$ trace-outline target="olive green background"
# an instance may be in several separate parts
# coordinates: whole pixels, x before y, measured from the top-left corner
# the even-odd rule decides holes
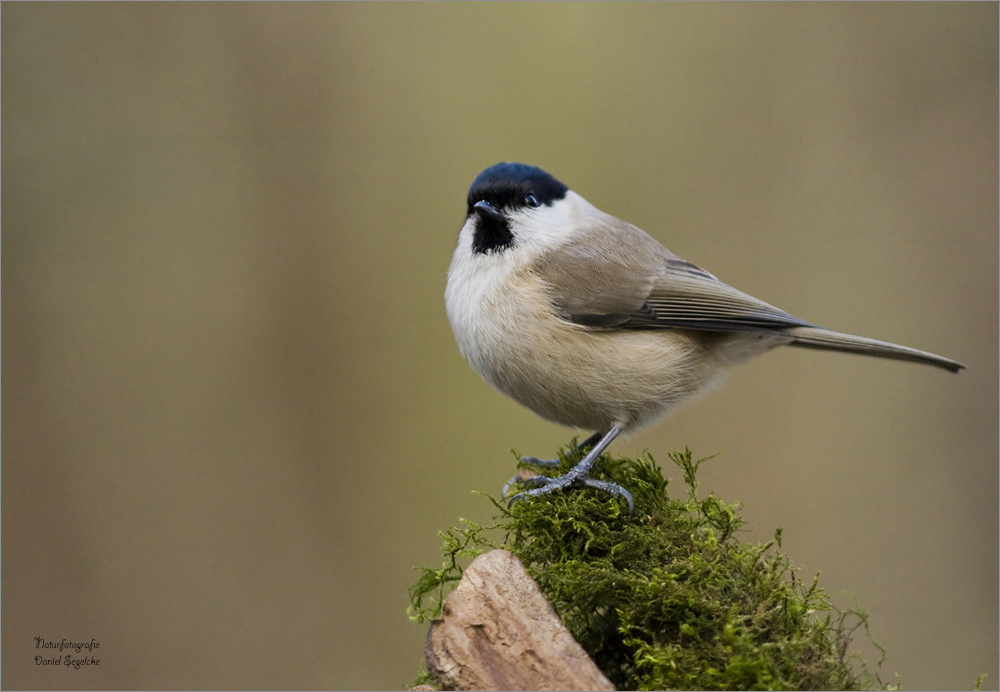
[[[689,446],[699,455],[720,454],[703,469],[703,490],[743,504],[749,541],[784,527],[785,547],[807,578],[817,571],[840,607],[857,601],[871,613],[871,633],[888,651],[883,680],[898,672],[906,689],[970,688],[980,672],[990,690],[998,684],[998,4],[27,4],[2,4],[2,685],[6,688],[399,688],[418,672],[426,628],[407,622],[405,592],[418,566],[439,564],[437,531],[464,517],[487,520],[492,508],[474,489],[496,492],[515,466],[509,450],[549,456],[575,433],[546,422],[490,389],[462,362],[446,319],[442,293],[470,182],[486,166],[508,159],[541,165],[599,207],[647,230],[675,252],[739,288],[821,325],[931,350],[969,365],[959,377],[922,366],[796,349],[780,349],[734,371],[724,388],[612,449],[627,454]],[[34,637],[99,640],[99,669],[53,669],[34,665]]]

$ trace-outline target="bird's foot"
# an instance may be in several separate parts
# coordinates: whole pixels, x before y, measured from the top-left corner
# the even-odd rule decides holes
[[[556,459],[546,460],[531,456],[526,457],[521,457],[520,461],[526,464],[539,467],[555,468],[559,466],[560,460]]]
[[[509,491],[514,484],[518,482],[525,484],[530,484],[534,482],[538,479],[549,480],[544,476],[533,476],[526,479],[519,472],[506,481],[503,486],[501,492],[501,498],[506,498]],[[549,460],[545,460],[530,456],[528,457],[521,457],[519,461],[533,466],[551,468],[557,468],[560,463],[558,459]],[[534,483],[537,485],[541,483]]]
[[[572,488],[589,488],[605,492],[615,497],[622,497],[627,501],[630,515],[634,513],[634,500],[631,494],[623,487],[614,483],[592,479],[586,474],[586,470],[580,472],[579,465],[565,475],[554,478],[542,476],[534,476],[523,481],[525,485],[534,486],[530,489],[520,492],[513,496],[508,503],[508,507],[529,497],[535,497]],[[509,487],[505,485],[505,490]]]
[[[506,498],[509,490],[513,484],[519,481],[524,484],[529,484],[533,482],[537,485],[542,485],[536,479],[548,480],[543,476],[537,476],[526,478],[519,473],[509,479],[504,483],[501,493],[501,498]],[[560,461],[559,459],[544,460],[533,456],[520,457],[521,462],[532,466],[548,468],[558,468]],[[575,446],[579,450],[590,448],[602,440],[603,436],[600,432],[597,432]]]
[[[592,447],[580,462],[564,475],[554,478],[538,475],[522,480],[523,484],[534,487],[517,494],[510,499],[508,507],[528,497],[539,496],[571,488],[590,488],[611,494],[612,496],[625,498],[628,504],[630,516],[634,511],[634,500],[631,494],[620,485],[610,482],[596,480],[589,477],[590,469],[610,443],[622,430],[621,425],[613,425],[607,433],[595,433],[577,448]],[[535,466],[555,467],[559,464],[558,460],[544,461],[531,456],[521,460]],[[521,478],[516,476],[505,483],[501,496],[505,498],[511,485]]]

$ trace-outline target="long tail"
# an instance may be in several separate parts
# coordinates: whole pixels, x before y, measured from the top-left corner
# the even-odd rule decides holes
[[[795,327],[784,332],[795,339],[788,345],[809,348],[847,352],[877,357],[915,362],[935,366],[956,373],[962,371],[966,366],[956,361],[930,353],[907,347],[863,337],[830,331],[822,328],[806,327]]]

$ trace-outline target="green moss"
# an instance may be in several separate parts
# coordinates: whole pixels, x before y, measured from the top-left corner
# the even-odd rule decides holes
[[[742,524],[736,506],[710,495],[698,497],[697,469],[706,459],[694,461],[688,451],[669,454],[688,485],[676,499],[668,491],[668,481],[652,457],[617,459],[604,455],[591,476],[624,485],[635,496],[635,514],[631,517],[623,500],[586,490],[557,493],[517,503],[511,508],[490,497],[500,515],[490,527],[465,520],[441,534],[445,559],[441,569],[422,568],[420,577],[410,589],[412,620],[424,622],[439,615],[442,600],[461,576],[463,562],[494,547],[504,547],[519,557],[576,639],[619,689],[857,689],[880,684],[848,650],[851,634],[867,624],[864,612],[834,610],[816,578],[802,582],[781,547],[781,531],[762,545],[743,543],[736,535]],[[561,454],[560,474],[579,461],[582,454],[573,447]]]
[[[434,677],[425,671],[421,671],[418,675],[412,682],[402,686],[408,689],[419,686],[424,685],[440,690],[440,687]]]

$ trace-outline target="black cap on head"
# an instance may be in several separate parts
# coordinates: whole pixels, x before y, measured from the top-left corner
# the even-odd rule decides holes
[[[485,169],[473,182],[468,193],[468,214],[474,213],[474,206],[477,202],[484,201],[497,209],[511,209],[547,205],[564,197],[569,188],[540,168],[519,163],[500,163]]]

